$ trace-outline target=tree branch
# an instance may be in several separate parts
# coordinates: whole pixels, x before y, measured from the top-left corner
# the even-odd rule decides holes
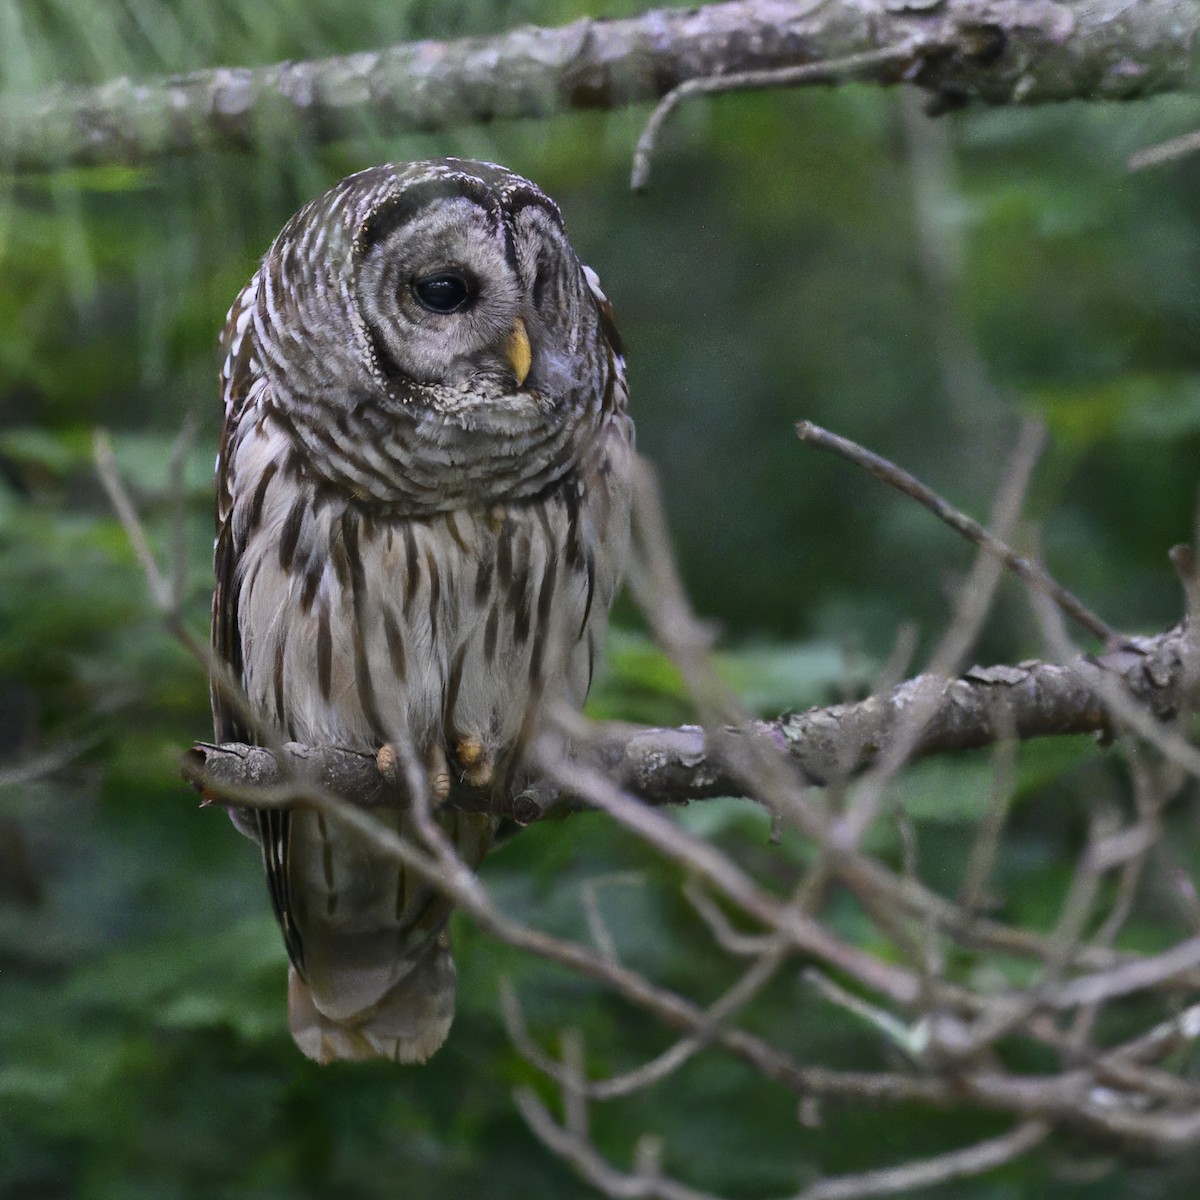
[[[1028,585],[1047,596],[1065,613],[1104,643],[1111,644],[1119,640],[1119,634],[1088,609],[1071,593],[1050,576],[1041,565],[1017,553],[1001,539],[953,506],[921,481],[889,460],[844,437],[823,428],[807,419],[797,424],[797,437],[817,448],[844,458],[924,506],[963,537],[984,549]]]
[[[794,1195],[790,1200],[856,1200],[896,1194],[982,1174],[1025,1155],[1048,1137],[1052,1126],[1044,1120],[1034,1119],[1022,1122],[1002,1135],[930,1158],[907,1162],[902,1165],[818,1180]],[[533,1133],[551,1150],[568,1162],[603,1195],[618,1200],[722,1200],[711,1193],[699,1191],[663,1174],[655,1161],[628,1174],[606,1160],[586,1134],[558,1123],[535,1093],[527,1087],[517,1087],[513,1092],[515,1104]]]
[[[1120,100],[1180,89],[1187,83],[1200,16],[1173,0],[1090,0],[1086,3],[1021,0],[736,0],[695,9],[663,9],[619,20],[584,19],[560,28],[523,27],[497,36],[445,42],[422,41],[352,55],[255,67],[227,67],[137,82],[122,77],[93,88],[55,88],[27,96],[6,96],[0,107],[0,164],[28,171],[101,163],[140,164],[208,148],[249,150],[280,131],[300,129],[315,142],[330,141],[375,127],[395,133],[436,130],[499,118],[544,117],[570,109],[608,109],[658,99],[689,80],[781,70],[912,44],[909,61],[884,60],[855,76],[885,85],[908,80],[935,94],[939,108],[978,99],[994,105],[1071,99]]]
[[[1102,656],[1081,656],[1065,665],[1037,662],[973,668],[954,681],[923,674],[863,701],[818,708],[752,724],[749,731],[725,730],[709,733],[696,726],[654,730],[610,725],[576,751],[576,757],[651,805],[666,805],[747,792],[732,764],[738,761],[729,741],[757,734],[784,750],[810,783],[824,785],[863,770],[886,749],[891,735],[916,699],[938,695],[911,757],[984,747],[1011,735],[1023,740],[1050,735],[1093,733],[1112,735],[1114,722],[1106,692],[1114,687],[1158,719],[1167,719],[1178,711],[1189,682],[1185,677],[1186,636],[1182,627],[1154,637],[1134,638]],[[245,804],[245,789],[276,787],[288,778],[305,777],[364,807],[400,804],[406,799],[402,782],[382,776],[373,755],[332,747],[284,746],[290,760],[285,774],[269,750],[237,744],[197,743],[184,759],[184,775],[215,799],[234,797]],[[589,806],[559,789],[540,783],[511,798],[505,814],[522,824]],[[477,809],[491,803],[487,797],[463,787],[452,795],[451,804]]]

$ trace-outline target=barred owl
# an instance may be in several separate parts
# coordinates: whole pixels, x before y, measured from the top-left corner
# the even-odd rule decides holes
[[[444,159],[368,169],[340,182],[289,220],[229,313],[223,336],[224,427],[217,467],[218,509],[213,633],[215,650],[240,681],[256,721],[290,740],[371,751],[402,737],[440,783],[465,781],[500,801],[519,778],[522,752],[551,703],[583,703],[628,545],[633,442],[620,344],[598,279],[572,252],[556,205],[534,185],[496,164]],[[450,904],[428,883],[374,854],[365,842],[312,811],[234,812],[235,824],[260,840],[271,897],[290,958],[288,1004],[291,1034],[304,1054],[319,1061],[373,1057],[422,1062],[445,1040],[454,1010],[455,971],[446,932]],[[437,817],[467,862],[479,863],[495,831],[491,815],[441,807]],[[253,726],[214,688],[216,738],[254,741]],[[381,813],[402,836],[412,833],[405,811]]]

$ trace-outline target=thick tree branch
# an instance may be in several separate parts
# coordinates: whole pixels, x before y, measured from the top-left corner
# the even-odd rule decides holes
[[[6,96],[0,106],[0,163],[20,171],[99,163],[136,164],[207,148],[248,149],[279,131],[301,129],[314,141],[328,141],[363,130],[428,131],[499,118],[543,117],[569,109],[610,108],[657,99],[688,80],[785,69],[911,44],[910,59],[882,61],[855,74],[885,85],[907,79],[934,93],[943,107],[977,99],[994,105],[1076,99],[1119,100],[1179,89],[1186,85],[1200,22],[1200,13],[1176,0],[815,0],[735,0],[699,8],[654,10],[623,20],[585,19],[561,28],[521,28],[498,36],[446,42],[425,41],[326,59],[243,68],[227,67],[138,82],[120,78],[90,89],[52,89],[29,96]]]
[[[1065,665],[1037,662],[974,668],[952,681],[922,675],[860,702],[817,708],[754,724],[751,731],[785,749],[808,781],[823,785],[864,769],[883,751],[905,712],[918,700],[941,693],[914,747],[914,757],[986,746],[1011,735],[1023,740],[1057,734],[1112,733],[1115,724],[1106,692],[1117,684],[1130,701],[1162,720],[1177,713],[1190,682],[1185,676],[1188,647],[1187,630],[1179,628],[1156,637],[1136,638],[1101,656],[1082,656]],[[741,795],[747,790],[730,765],[738,760],[729,740],[748,736],[730,729],[713,734],[691,725],[675,729],[633,729],[615,725],[577,752],[581,759],[651,805],[667,805],[724,795]],[[403,803],[403,786],[381,776],[374,756],[332,747],[306,747],[288,744],[290,778],[297,773],[364,807]],[[271,788],[286,781],[272,752],[256,747],[197,743],[184,762],[185,775],[217,798],[236,794],[244,803],[247,788]],[[587,806],[554,788],[539,784],[512,798],[506,814],[522,824]],[[452,801],[465,807],[483,807],[486,797],[457,792]]]

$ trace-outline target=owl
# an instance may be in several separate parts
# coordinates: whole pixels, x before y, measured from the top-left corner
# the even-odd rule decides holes
[[[254,719],[214,688],[214,722],[218,741],[255,741],[256,726],[289,741],[370,751],[404,742],[424,766],[435,801],[463,784],[492,797],[494,811],[521,779],[522,755],[552,706],[583,704],[629,544],[633,440],[620,340],[596,275],[573,253],[557,205],[529,181],[498,165],[448,158],[368,169],[344,179],[289,220],[231,309],[222,335],[224,424],[218,463],[213,636],[215,651],[240,681]],[[447,930],[450,906],[434,885],[375,853],[365,840],[310,810],[296,809],[233,813],[235,823],[261,843],[269,890],[289,956],[288,1021],[298,1048],[317,1062],[375,1057],[421,1063],[443,1043],[454,1013],[455,972]],[[478,865],[496,832],[494,816],[441,804],[436,817],[464,860]],[[415,837],[411,815],[399,808],[378,813],[401,836]]]

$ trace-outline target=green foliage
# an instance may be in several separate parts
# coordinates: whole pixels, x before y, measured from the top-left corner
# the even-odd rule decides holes
[[[341,174],[381,160],[458,152],[499,159],[539,180],[560,202],[578,248],[602,273],[625,332],[641,447],[658,466],[686,580],[702,613],[724,625],[721,670],[752,710],[767,713],[860,695],[907,619],[928,643],[947,621],[947,580],[962,575],[970,555],[944,528],[859,473],[800,447],[791,429],[804,416],[877,446],[982,515],[1022,413],[1044,415],[1054,439],[1028,504],[1052,568],[1117,627],[1157,629],[1180,608],[1164,550],[1191,535],[1200,416],[1194,318],[1200,255],[1197,160],[1129,178],[1122,165],[1129,150],[1197,123],[1191,99],[1123,109],[967,112],[945,119],[960,180],[940,227],[963,248],[952,306],[995,386],[984,407],[967,408],[946,392],[897,96],[866,88],[731,98],[684,108],[667,132],[648,198],[627,194],[630,152],[645,113],[589,114],[432,136],[396,136],[382,127],[318,150],[297,136],[262,144],[251,157],[203,155],[150,168],[109,167],[0,181],[0,833],[0,1196],[82,1198],[590,1196],[594,1193],[536,1145],[509,1104],[513,1084],[543,1085],[512,1048],[498,1018],[498,979],[512,979],[537,1037],[581,1028],[594,1074],[626,1069],[662,1050],[670,1036],[597,986],[511,951],[456,920],[461,1000],[452,1040],[428,1069],[311,1066],[292,1049],[284,1024],[284,959],[253,850],[177,781],[177,754],[209,729],[204,675],[161,631],[134,557],[89,468],[92,426],[113,428],[119,462],[164,558],[183,527],[191,629],[204,630],[210,565],[210,472],[218,430],[214,338],[229,303],[288,214]],[[267,3],[40,0],[0,7],[0,96],[44,86],[362,50],[413,37],[476,34],[579,16],[574,0]],[[731,1198],[788,1194],[816,1170],[843,1171],[961,1144],[999,1127],[983,1117],[829,1108],[819,1130],[796,1124],[793,1097],[717,1054],[701,1055],[666,1086],[594,1112],[596,1141],[623,1163],[640,1129],[664,1134],[666,1167]],[[624,959],[657,980],[708,1001],[734,969],[679,894],[679,875],[598,816],[527,830],[488,860],[484,876],[505,912],[586,941],[580,884],[607,878],[600,901]],[[1013,823],[989,888],[1004,919],[1042,932],[1054,926],[1097,789],[1128,805],[1118,754],[1074,740],[1022,749]],[[993,784],[986,756],[963,755],[914,766],[891,798],[891,814],[916,828],[922,878],[952,895]],[[1195,1192],[1194,1162],[1089,1173],[1099,1150],[1062,1148],[939,1196],[1095,1200]],[[791,1030],[798,1057],[834,1066],[878,1067],[888,1054],[875,1030],[850,1023],[788,970],[745,1013],[749,1028]],[[691,716],[679,677],[623,610],[591,708],[595,715],[670,725]],[[812,853],[792,831],[771,848],[769,821],[745,802],[692,806],[677,818],[752,867],[770,860],[791,887]],[[1131,946],[1159,947],[1182,927],[1165,869],[1146,887],[1127,935]],[[1005,595],[979,653],[1014,659],[1035,649],[1035,628],[1015,593]],[[198,424],[177,504],[166,469],[186,413]],[[1020,983],[1022,965],[964,954],[953,970]],[[1198,872],[1191,800],[1178,811],[1177,869]],[[827,914],[842,934],[868,936],[862,913],[846,898]],[[881,823],[872,849],[894,865],[904,852],[898,825]]]

